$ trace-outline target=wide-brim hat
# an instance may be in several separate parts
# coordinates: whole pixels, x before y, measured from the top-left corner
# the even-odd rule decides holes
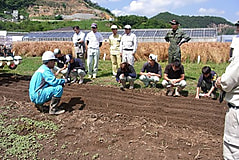
[[[174,19],[169,22],[171,25],[178,25],[180,23]]]

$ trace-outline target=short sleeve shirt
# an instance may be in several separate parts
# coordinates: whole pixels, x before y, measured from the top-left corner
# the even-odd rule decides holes
[[[167,74],[169,79],[177,79],[181,78],[181,75],[184,74],[184,69],[183,65],[180,65],[179,70],[174,71],[172,67],[172,64],[168,64],[165,69],[164,73]]]
[[[98,32],[95,33],[92,31],[88,33],[85,39],[87,41],[89,41],[88,48],[100,49],[99,48],[100,41],[101,42],[103,42],[103,36]]]
[[[206,83],[210,83],[209,84],[211,83],[214,87],[217,77],[217,75],[215,71],[211,71],[210,75],[208,77],[204,77],[202,73],[200,76],[197,84],[197,87],[201,87],[203,79]]]

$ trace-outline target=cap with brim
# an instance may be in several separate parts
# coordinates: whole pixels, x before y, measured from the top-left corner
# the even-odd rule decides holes
[[[92,23],[91,26],[91,28],[97,28],[97,24],[96,23]]]
[[[235,26],[239,26],[239,22],[238,20],[235,24]]]
[[[117,29],[117,26],[116,25],[112,25],[111,28],[112,29]]]
[[[126,25],[125,24],[124,29],[131,29],[131,26],[130,25]]]
[[[179,22],[175,20],[171,20],[169,23],[172,25],[178,25],[179,23]]]
[[[66,55],[66,63],[67,63],[72,59],[72,55]]]

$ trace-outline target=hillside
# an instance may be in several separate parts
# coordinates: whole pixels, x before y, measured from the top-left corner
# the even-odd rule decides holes
[[[184,16],[186,15],[181,16],[169,13],[170,12],[162,12],[164,13],[159,13],[159,14],[151,18],[152,19],[161,20],[165,22],[166,23],[168,23],[170,20],[175,19],[180,22],[181,26],[181,27],[186,28],[199,28],[212,27],[216,25],[217,26],[223,24],[228,26],[232,26],[233,24],[230,22],[224,19],[225,18],[210,16]]]
[[[8,0],[4,1],[0,8],[0,12],[3,13],[3,10],[4,11],[19,10],[19,13],[29,17],[30,19],[34,18],[35,19],[54,19],[56,15],[60,15],[63,17],[67,17],[66,20],[85,19],[109,19],[114,16],[113,15],[109,10],[99,6],[97,3],[93,3],[89,0],[27,0],[29,1],[20,0],[16,1],[12,0]]]

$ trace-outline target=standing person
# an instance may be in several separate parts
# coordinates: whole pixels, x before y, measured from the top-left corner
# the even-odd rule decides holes
[[[111,27],[112,33],[109,37],[110,50],[110,54],[112,65],[112,72],[114,77],[116,76],[117,72],[117,70],[120,66],[121,61],[120,48],[120,44],[122,36],[117,33],[117,27],[116,25],[112,25]]]
[[[120,67],[117,71],[116,80],[118,83],[121,83],[120,89],[123,90],[124,90],[125,86],[126,86],[126,82],[129,82],[129,89],[133,89],[134,87],[134,82],[136,79],[136,73],[134,67],[127,62],[122,62],[120,65]]]
[[[162,72],[161,65],[158,63],[156,61],[157,57],[155,56],[157,55],[151,54],[150,53],[148,62],[145,63],[142,68],[140,72],[141,77],[140,75],[139,79],[144,82],[144,83],[147,88],[151,81],[152,83],[152,87],[156,87],[156,83],[159,82],[159,78],[163,77],[162,76]]]
[[[73,29],[75,32],[73,36],[74,52],[75,55],[73,56],[76,58],[80,58],[84,64],[85,62],[85,33],[81,31],[80,32],[80,27],[78,26],[74,26]]]
[[[181,62],[181,52],[180,47],[183,43],[188,42],[191,38],[185,33],[182,30],[178,29],[179,23],[178,21],[174,20],[173,20],[169,22],[171,24],[172,30],[171,30],[166,34],[165,38],[166,42],[170,42],[170,45],[168,51],[168,65],[176,60],[177,60]]]
[[[122,57],[122,62],[127,62],[131,65],[134,66],[134,61],[135,61],[134,57],[137,49],[137,38],[135,34],[133,33],[131,33],[131,26],[129,25],[125,25],[124,30],[125,28],[125,33],[122,37],[120,44],[120,54]]]
[[[237,47],[239,44],[239,21],[237,21],[236,25],[235,23],[237,35],[233,37],[232,42],[230,46],[230,57],[233,57],[231,58],[238,56],[239,54],[239,48]]]
[[[64,113],[66,111],[59,109],[58,105],[60,102],[61,97],[63,93],[63,85],[68,81],[64,79],[56,79],[54,74],[52,73],[51,69],[53,69],[55,64],[56,59],[54,53],[50,51],[45,51],[42,57],[42,59],[43,63],[33,75],[30,81],[29,93],[30,99],[30,100],[42,109],[43,104],[51,100],[49,111],[49,114],[55,114],[55,115]]]
[[[56,62],[57,60],[57,64],[58,65],[54,66],[54,71],[56,71],[55,75],[57,76],[59,73],[62,73],[64,77],[67,72],[67,67],[68,63],[70,60],[70,56],[68,55],[64,55],[62,54],[60,49],[56,48],[55,50],[54,48],[54,54],[57,59]]]
[[[99,49],[102,45],[103,39],[102,35],[98,32],[97,31],[97,25],[96,23],[92,23],[91,26],[92,31],[88,33],[85,39],[86,43],[87,55],[87,64],[89,77],[87,78],[92,78],[92,74],[93,75],[93,79],[95,79],[97,75],[98,69],[98,65],[100,54],[100,49]],[[94,68],[93,65],[93,59],[94,61]]]
[[[186,81],[184,80],[185,76],[184,72],[184,68],[179,61],[176,60],[175,62],[167,65],[164,72],[164,80],[162,82],[163,88],[164,86],[167,90],[167,95],[169,96],[173,96],[173,92],[175,97],[181,96],[180,95],[180,91],[181,93],[182,89],[186,87]],[[175,88],[175,94],[174,91],[174,86]]]
[[[84,79],[83,81],[83,79],[86,74],[85,71],[85,67],[83,63],[80,58],[74,58],[70,55],[69,54],[70,58],[70,59],[67,72],[66,77],[67,80],[72,72],[73,77],[74,75],[74,80],[71,82],[76,82],[77,80],[78,75],[79,77],[80,78],[78,83],[81,84],[83,84]]]
[[[239,117],[239,94],[238,96],[239,88],[239,72],[238,74],[239,66],[239,54],[236,54],[232,56],[234,57],[231,62],[226,69],[225,73],[220,77],[217,79],[216,83],[216,87],[220,89],[225,92],[225,101],[226,101],[229,108],[228,109],[225,116],[224,136],[223,137],[223,156],[224,160],[238,160],[239,158],[239,125],[238,121]],[[238,21],[235,25],[237,26],[237,31],[239,31],[239,25]],[[239,45],[235,46],[234,50],[239,50]]]
[[[216,90],[217,90],[215,86],[216,78],[217,80],[217,75],[215,71],[212,71],[210,67],[208,66],[204,66],[202,69],[202,73],[199,78],[197,85],[196,94],[195,98],[198,99],[199,99],[200,93],[200,87],[203,92],[204,92],[203,96],[207,97],[211,97],[212,99],[216,99]]]

